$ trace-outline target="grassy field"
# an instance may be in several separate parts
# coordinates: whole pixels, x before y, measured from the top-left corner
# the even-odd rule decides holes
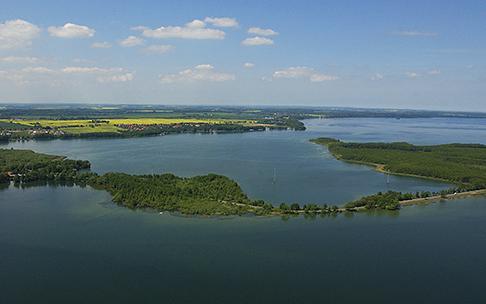
[[[0,124],[10,125],[15,124],[19,126],[26,126],[31,127],[37,125],[44,127],[49,127],[56,128],[67,133],[72,134],[103,133],[117,133],[123,129],[116,125],[127,125],[131,124],[138,125],[165,125],[185,123],[196,123],[219,124],[223,124],[227,123],[232,124],[251,125],[255,125],[255,122],[250,120],[209,119],[205,119],[165,118],[120,118],[112,119],[108,118],[98,119],[104,122],[93,122],[93,120],[48,120],[44,119],[40,120],[30,120],[26,119],[12,120],[0,120]]]

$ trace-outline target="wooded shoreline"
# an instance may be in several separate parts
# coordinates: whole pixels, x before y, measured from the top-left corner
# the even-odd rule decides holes
[[[432,203],[441,200],[448,200],[486,194],[486,187],[482,183],[486,178],[484,170],[473,171],[476,175],[461,176],[469,170],[456,171],[453,178],[446,178],[445,174],[451,171],[430,171],[441,177],[414,174],[414,163],[410,159],[420,162],[424,158],[429,158],[434,149],[445,149],[448,153],[447,162],[456,153],[455,149],[468,152],[474,156],[470,161],[465,154],[461,154],[459,168],[474,166],[471,162],[486,161],[486,146],[478,145],[459,145],[419,147],[403,143],[384,144],[380,143],[369,143],[349,144],[333,139],[320,138],[311,141],[326,146],[335,157],[340,160],[374,166],[376,170],[385,173],[437,179],[456,185],[456,187],[436,193],[425,192],[405,193],[391,191],[367,196],[348,203],[341,207],[310,203],[303,205],[296,203],[275,206],[262,200],[252,200],[245,194],[236,182],[224,176],[213,174],[184,178],[169,174],[133,175],[121,173],[108,173],[101,176],[89,170],[91,164],[87,161],[70,160],[64,157],[37,153],[27,150],[0,149],[0,182],[12,182],[18,186],[32,181],[67,182],[80,185],[88,185],[96,189],[108,191],[112,196],[115,203],[133,209],[151,209],[161,212],[167,211],[188,215],[221,216],[251,214],[261,216],[278,216],[306,214],[336,214],[346,212],[356,212],[374,209],[397,210],[403,206]],[[393,170],[394,156],[409,161],[408,166],[398,168],[405,171]],[[383,163],[379,163],[379,157],[383,157]]]

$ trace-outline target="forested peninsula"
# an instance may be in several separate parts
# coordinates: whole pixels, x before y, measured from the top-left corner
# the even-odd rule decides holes
[[[64,157],[38,153],[28,150],[0,149],[0,183],[7,183],[12,182],[18,186],[37,181],[75,184],[83,186],[88,185],[96,189],[108,191],[112,196],[115,203],[130,208],[142,208],[192,215],[241,215],[245,214],[264,215],[306,212],[333,213],[338,212],[337,206],[319,206],[315,204],[308,204],[302,207],[298,204],[274,206],[262,200],[251,200],[242,190],[236,182],[224,176],[213,174],[184,178],[169,174],[133,175],[122,173],[110,173],[99,175],[89,170],[91,164],[87,161],[71,160]]]
[[[332,138],[318,138],[310,141],[326,146],[332,155],[340,160],[373,166],[379,171],[386,173],[436,179],[451,183],[455,187],[436,193],[426,192],[412,193],[387,192],[363,198],[345,205],[349,208],[363,207],[370,208],[394,208],[404,204],[425,202],[432,199],[445,198],[451,198],[486,193],[486,145],[476,144],[461,144],[455,143],[451,144],[420,146],[404,142],[384,143],[379,142],[371,143],[359,143],[345,142]]]
[[[101,175],[90,171],[90,162],[81,160],[71,160],[64,157],[38,153],[28,150],[0,149],[0,183],[13,183],[18,186],[37,181],[76,184],[82,186],[88,185],[96,189],[105,190],[111,194],[115,203],[133,209],[142,208],[191,215],[242,215],[331,214],[376,209],[395,210],[406,204],[485,193],[486,185],[486,146],[473,144],[455,144],[431,146],[417,146],[406,143],[347,143],[331,138],[319,138],[311,141],[318,144],[325,145],[335,157],[342,160],[372,165],[384,172],[439,179],[455,184],[453,188],[436,193],[427,192],[405,193],[391,191],[363,197],[339,207],[322,203],[310,203],[303,205],[297,203],[274,205],[262,200],[252,200],[242,190],[236,182],[224,176],[213,174],[186,178],[168,174],[133,175],[122,173],[108,173]]]

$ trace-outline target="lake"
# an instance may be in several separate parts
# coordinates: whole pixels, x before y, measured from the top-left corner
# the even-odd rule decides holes
[[[223,218],[188,218],[127,209],[115,206],[106,192],[81,187],[44,186],[20,189],[12,187],[0,190],[0,303],[87,303],[92,302],[115,303],[357,303],[482,303],[486,300],[482,285],[486,270],[486,198],[480,197],[404,208],[399,212],[378,212],[310,218],[267,218],[245,217]],[[308,142],[310,138],[324,136],[353,141],[406,141],[422,144],[454,142],[471,142],[486,143],[486,119],[330,119],[306,121],[306,132],[272,132],[214,135],[180,135],[126,139],[62,140],[13,143],[2,147],[14,147],[90,160],[96,172],[120,171],[132,173],[172,172],[184,176],[213,172],[227,175],[237,180],[251,197],[267,199],[273,202],[330,202],[339,204],[366,194],[389,189],[404,191],[438,190],[448,186],[434,181],[392,176],[388,185],[385,177],[368,167],[343,163],[332,158],[324,148]]]
[[[75,159],[89,160],[92,164],[92,170],[101,173],[112,171],[140,174],[170,172],[177,175],[186,176],[214,173],[225,175],[236,180],[251,198],[262,199],[278,204],[284,202],[341,204],[358,198],[364,195],[389,190],[409,192],[424,191],[437,191],[448,187],[444,184],[429,180],[420,180],[415,178],[392,176],[388,177],[363,165],[349,164],[335,159],[322,146],[311,143],[309,139],[321,136],[326,136],[355,141],[376,141],[374,140],[424,142],[429,138],[430,142],[465,140],[460,136],[471,131],[462,124],[459,125],[460,134],[452,133],[448,139],[441,128],[431,129],[430,125],[449,127],[442,119],[435,125],[428,120],[364,119],[342,119],[340,120],[307,120],[308,132],[280,131],[214,135],[200,134],[192,134],[134,138],[128,139],[99,139],[36,141],[9,144],[10,147],[66,156]],[[478,131],[486,133],[485,126]],[[472,141],[482,137],[476,136]]]

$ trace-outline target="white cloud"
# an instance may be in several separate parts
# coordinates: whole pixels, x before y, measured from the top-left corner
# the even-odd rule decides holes
[[[32,82],[36,82],[51,86],[63,83],[68,83],[75,80],[78,84],[81,81],[91,81],[95,80],[101,83],[128,82],[134,79],[134,73],[117,67],[112,68],[92,67],[88,67],[70,66],[58,69],[55,69],[43,66],[35,66],[33,67],[27,67],[20,69],[14,69],[6,71],[0,71],[0,78],[12,81],[18,85],[25,85]]]
[[[186,27],[189,28],[195,28],[193,29],[200,28],[205,28],[206,26],[205,22],[198,19],[194,19],[194,20],[186,24]]]
[[[328,75],[317,72],[313,69],[305,66],[299,67],[290,67],[286,69],[282,70],[275,71],[273,74],[273,78],[277,79],[279,78],[296,79],[305,78],[312,82],[319,82],[335,80],[340,79],[336,76]]]
[[[119,44],[124,47],[132,47],[142,45],[144,42],[144,40],[138,37],[134,36],[130,36],[120,41]]]
[[[44,74],[48,74],[55,73],[56,71],[52,69],[45,67],[40,66],[38,67],[27,67],[22,69],[21,72],[26,73]]]
[[[248,33],[260,36],[273,36],[278,35],[278,32],[275,31],[271,29],[264,29],[257,27],[252,27],[248,29]]]
[[[214,66],[213,66],[210,64],[202,64],[195,66],[195,69],[200,70],[214,70]]]
[[[219,72],[215,71],[213,66],[209,64],[201,64],[191,69],[187,69],[174,74],[161,75],[159,80],[163,83],[186,82],[202,81],[217,82],[221,82],[235,80],[236,76],[232,74]]]
[[[154,38],[165,39],[169,38],[192,39],[225,39],[225,32],[217,29],[211,29],[206,27],[206,23],[200,20],[196,19],[188,23],[183,26],[163,26],[155,29],[151,29],[146,27],[139,26],[132,29],[141,31],[143,36],[150,38]]]
[[[12,63],[27,64],[31,64],[36,63],[40,61],[39,58],[35,57],[24,57],[12,56],[8,56],[6,57],[0,57],[0,62],[3,63]]]
[[[436,69],[432,69],[434,70],[429,70],[427,73],[427,74],[432,75],[437,75],[441,74],[441,71]]]
[[[28,83],[23,76],[19,73],[13,73],[12,71],[8,71],[0,70],[0,79],[3,80],[11,81],[18,85],[23,85]]]
[[[252,68],[256,65],[254,64],[249,62],[247,62],[242,65],[246,68]]]
[[[134,77],[133,73],[124,73],[126,74],[115,75],[102,77],[98,77],[97,80],[98,82],[103,83],[107,83],[126,82],[131,81],[135,78]]]
[[[246,46],[252,46],[269,45],[273,45],[274,43],[275,42],[271,39],[263,37],[255,36],[257,37],[247,38],[241,42],[243,43],[242,44]]]
[[[21,85],[22,86],[27,84],[33,81],[38,81],[42,79],[45,79],[45,75],[48,75],[50,77],[55,74],[56,71],[46,67],[39,66],[37,67],[27,67],[20,69],[14,70],[0,71],[0,79],[11,81],[17,85]]]
[[[438,36],[438,33],[433,32],[415,31],[401,31],[393,33],[395,34],[395,35],[407,37],[431,37]]]
[[[414,79],[420,76],[418,73],[414,72],[406,72],[405,75],[409,78]]]
[[[66,67],[60,70],[60,72],[70,75],[95,75],[97,82],[104,83],[109,83],[126,82],[134,80],[134,73],[126,71],[122,68],[117,67],[113,68],[89,67],[81,67],[75,66],[73,67]]]
[[[312,82],[316,82],[331,81],[339,79],[337,76],[327,75],[325,74],[315,73],[310,75],[310,81]]]
[[[147,53],[160,54],[164,54],[174,49],[175,48],[171,45],[152,45],[147,47],[143,50]]]
[[[375,81],[379,80],[383,80],[384,78],[384,76],[382,74],[378,73],[374,74],[376,75],[371,76],[371,80]]]
[[[83,25],[79,25],[71,23],[67,23],[64,25],[59,27],[51,26],[48,28],[48,32],[49,32],[51,36],[61,38],[86,38],[93,37],[95,33],[95,30]]]
[[[121,72],[124,70],[121,68],[110,68],[90,67],[81,67],[75,66],[73,67],[66,67],[61,70],[63,73],[74,74],[80,74],[101,73],[108,73],[117,72]]]
[[[26,47],[30,46],[32,44],[32,40],[38,36],[41,31],[39,27],[28,22],[23,20],[18,19],[16,20],[10,20],[0,24],[0,49],[12,49]]]
[[[204,20],[205,22],[214,25],[212,26],[223,27],[237,27],[238,25],[238,23],[236,19],[235,18],[223,17],[206,17]]]
[[[113,46],[108,42],[96,42],[91,45],[91,48],[95,48],[106,49],[110,48]]]

